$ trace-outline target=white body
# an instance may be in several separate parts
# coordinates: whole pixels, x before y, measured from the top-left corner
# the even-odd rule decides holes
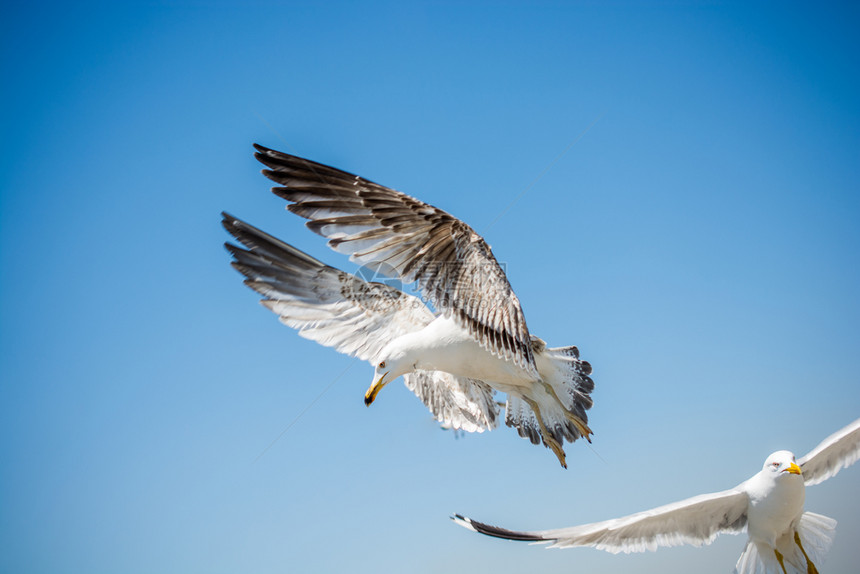
[[[593,385],[587,375],[591,372],[588,363],[579,360],[576,347],[548,348],[542,340],[533,336],[530,342],[535,369],[528,370],[486,348],[453,319],[439,316],[418,330],[400,335],[382,348],[376,357],[374,380],[364,402],[371,403],[380,388],[402,375],[406,379],[416,372],[444,373],[458,380],[475,382],[507,394],[505,423],[536,444],[541,441],[555,453],[561,465],[566,467],[563,440],[573,441],[590,433],[585,412],[591,405],[589,394]]]
[[[748,533],[751,540],[775,547],[777,538],[790,531],[797,525],[803,512],[805,497],[805,486],[802,476],[788,473],[772,476],[770,470],[764,469],[746,483],[745,488],[749,496],[748,521]]]
[[[382,354],[400,351],[405,353],[408,370],[442,371],[456,376],[472,378],[484,381],[504,392],[508,392],[504,387],[524,389],[529,388],[537,380],[526,371],[508,360],[498,357],[484,348],[463,328],[449,318],[438,317],[423,329],[404,335],[393,342]],[[541,369],[541,363],[535,356],[539,372]]]

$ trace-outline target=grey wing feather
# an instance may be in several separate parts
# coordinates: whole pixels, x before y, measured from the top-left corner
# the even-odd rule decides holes
[[[508,530],[478,522],[460,515],[454,517],[455,522],[467,528],[487,535],[514,540],[523,540],[535,543],[550,543],[552,547],[564,548],[582,546],[589,546],[612,553],[652,551],[661,546],[676,546],[684,544],[699,546],[710,543],[721,533],[739,534],[746,527],[749,498],[740,486],[730,490],[693,497],[685,500],[621,518],[562,529],[525,532]]]
[[[404,334],[421,329],[434,319],[432,312],[417,298],[383,284],[365,281],[355,276],[326,265],[284,242],[224,212],[222,224],[245,248],[230,244],[224,244],[234,257],[233,266],[246,277],[245,284],[262,295],[262,304],[277,314],[282,323],[299,330],[300,335],[363,360],[373,360],[385,344]]]
[[[519,397],[514,394],[508,394],[505,409],[505,425],[515,428],[520,436],[528,439],[531,443],[536,445],[541,443],[541,431],[536,416],[530,407]]]
[[[438,421],[448,428],[470,432],[481,432],[495,428],[498,423],[499,408],[494,399],[494,390],[483,381],[469,378],[455,376],[445,372],[416,370],[404,376],[405,385],[419,397]]]
[[[809,453],[798,460],[806,486],[817,484],[837,474],[840,470],[853,464],[860,458],[860,418],[825,439]]]
[[[273,188],[273,192],[290,202],[288,210],[310,220],[307,227],[328,239],[332,249],[349,255],[354,262],[373,265],[385,264],[407,283],[417,281],[418,286],[440,312],[455,319],[487,350],[514,363],[537,376],[528,330],[520,304],[505,275],[485,241],[466,224],[445,212],[409,196],[338,169],[255,145],[257,159],[268,167],[263,174],[281,186]]]

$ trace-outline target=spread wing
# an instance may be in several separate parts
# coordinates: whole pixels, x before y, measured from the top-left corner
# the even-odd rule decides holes
[[[569,547],[588,546],[614,553],[652,551],[661,546],[675,546],[686,544],[697,546],[711,543],[720,532],[736,534],[742,532],[747,522],[748,496],[740,486],[733,489],[711,494],[702,495],[621,518],[562,529],[527,532],[517,532],[481,523],[459,515],[453,518],[458,524],[480,533],[501,538],[539,543],[551,543],[551,547],[565,548]]]
[[[263,174],[281,186],[273,188],[273,192],[290,202],[288,210],[309,220],[307,227],[328,239],[331,247],[361,264],[388,267],[407,284],[416,281],[422,292],[443,315],[452,317],[487,350],[516,364],[536,376],[537,372],[530,343],[530,337],[519,301],[486,242],[466,224],[445,212],[409,196],[338,169],[255,145],[257,159],[268,167]]]
[[[438,421],[448,428],[470,432],[480,432],[497,428],[499,408],[494,399],[494,390],[483,381],[469,378],[455,376],[445,372],[416,370],[404,376],[405,385],[419,397]]]
[[[830,436],[824,440],[810,452],[797,461],[802,471],[802,475],[807,486],[817,484],[833,476],[843,468],[850,466],[860,458],[860,418]]]
[[[264,296],[261,303],[278,315],[281,322],[299,330],[300,335],[362,360],[373,360],[386,344],[399,336],[421,329],[434,319],[433,313],[417,298],[381,283],[367,282],[355,276],[326,265],[299,250],[224,212],[222,224],[245,248],[230,244],[224,244],[234,257],[233,266],[246,277],[245,284]]]

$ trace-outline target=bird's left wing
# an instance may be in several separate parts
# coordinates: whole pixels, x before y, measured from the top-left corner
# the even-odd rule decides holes
[[[358,277],[326,265],[286,243],[224,212],[222,224],[244,247],[224,244],[234,257],[233,266],[246,277],[245,284],[264,296],[262,303],[279,316],[281,322],[298,330],[300,335],[346,354],[365,360],[373,360],[386,344],[397,337],[423,328],[435,318],[431,311],[417,298],[380,283],[364,281]]]
[[[749,497],[740,486],[730,490],[698,496],[621,518],[561,529],[526,532],[513,531],[481,523],[459,515],[452,518],[459,524],[480,533],[501,538],[539,543],[551,543],[551,547],[565,548],[569,547],[588,546],[613,553],[652,551],[661,546],[675,546],[686,544],[697,546],[710,543],[721,533],[739,534],[746,526]]]
[[[419,397],[438,421],[448,428],[470,432],[483,432],[497,427],[498,421],[499,407],[495,401],[493,389],[483,381],[453,375],[445,372],[417,370],[404,376],[405,385]]]
[[[860,418],[825,439],[809,453],[798,460],[806,486],[815,485],[833,476],[843,468],[852,465],[860,458]]]

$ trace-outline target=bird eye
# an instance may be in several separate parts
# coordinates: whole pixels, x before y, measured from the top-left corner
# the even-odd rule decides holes
[[[381,361],[378,366],[380,369],[384,369],[385,367],[385,361]]]
[[[772,465],[774,467],[779,467],[780,463],[778,462],[773,462]]]

